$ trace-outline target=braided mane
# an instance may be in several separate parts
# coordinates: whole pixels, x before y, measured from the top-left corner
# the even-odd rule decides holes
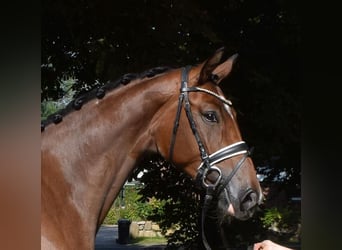
[[[165,66],[161,66],[159,67],[155,67],[145,71],[141,73],[129,73],[124,75],[115,81],[109,81],[104,85],[90,90],[85,93],[81,94],[74,99],[64,108],[48,116],[45,120],[41,121],[41,131],[43,131],[47,125],[54,123],[56,124],[60,123],[63,119],[63,117],[75,110],[79,110],[86,103],[96,98],[101,99],[105,96],[106,93],[115,89],[122,85],[126,85],[132,81],[138,79],[150,78],[165,72],[173,68]]]

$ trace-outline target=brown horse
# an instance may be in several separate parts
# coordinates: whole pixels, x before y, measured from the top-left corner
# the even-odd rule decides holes
[[[64,109],[42,122],[41,155],[41,243],[42,249],[94,249],[95,235],[113,202],[126,180],[146,153],[158,153],[180,170],[185,172],[206,190],[206,203],[210,203],[212,197],[218,198],[217,206],[221,214],[243,219],[249,218],[261,200],[260,187],[247,145],[242,139],[237,122],[236,114],[230,101],[225,98],[219,84],[230,72],[236,55],[223,60],[224,48],[218,50],[206,61],[196,66],[173,69],[156,68],[139,75],[126,75],[116,83],[119,87],[115,88],[109,84],[80,97],[72,102]]]

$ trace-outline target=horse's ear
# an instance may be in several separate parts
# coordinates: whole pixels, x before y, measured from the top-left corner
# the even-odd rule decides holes
[[[238,55],[239,54],[235,54],[229,57],[228,59],[224,60],[224,55],[225,51],[224,48],[220,48],[208,59],[205,61],[201,70],[200,75],[198,82],[199,84],[207,82],[209,80],[213,81],[217,84],[219,84],[231,71],[234,62]]]

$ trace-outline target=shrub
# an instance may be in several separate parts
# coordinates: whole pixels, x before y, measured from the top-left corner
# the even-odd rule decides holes
[[[263,226],[266,228],[273,229],[271,230],[282,232],[286,232],[293,229],[298,224],[300,219],[300,215],[294,210],[287,207],[281,208],[274,207],[272,208],[265,209],[265,211],[264,215],[260,218],[263,223]]]
[[[159,200],[155,198],[151,198],[147,201],[141,200],[142,196],[138,193],[141,187],[142,186],[138,185],[134,186],[125,186],[118,197],[117,197],[102,224],[117,224],[117,221],[121,218],[128,219],[132,221],[147,220],[152,213],[158,213],[158,210],[162,207],[165,202]]]

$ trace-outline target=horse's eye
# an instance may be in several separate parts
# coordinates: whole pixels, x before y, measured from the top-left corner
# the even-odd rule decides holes
[[[208,111],[208,112],[203,113],[203,116],[206,121],[211,122],[216,122],[216,123],[218,122],[218,118],[217,117],[216,112],[212,111]]]

